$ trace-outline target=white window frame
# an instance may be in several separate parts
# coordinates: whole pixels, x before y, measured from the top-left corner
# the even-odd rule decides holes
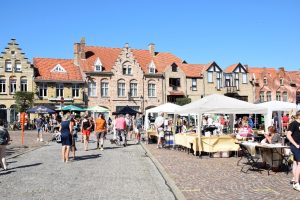
[[[247,73],[242,73],[242,84],[247,84],[248,80],[247,75]]]
[[[103,67],[101,62],[99,58],[100,57],[98,57],[95,62],[94,65],[94,71],[99,72],[103,71]]]
[[[265,96],[263,91],[261,91],[259,95],[259,98],[261,99],[259,99],[261,103],[264,102],[265,98],[264,96]]]
[[[287,92],[283,92],[282,95],[282,101],[287,102],[288,102],[288,93]]]
[[[12,71],[12,61],[10,60],[6,60],[5,63],[5,71],[9,71],[8,72]]]
[[[109,84],[108,81],[102,81],[101,84],[101,96],[104,97],[108,97]]]
[[[80,96],[80,91],[79,93],[80,89],[79,84],[72,84],[72,97],[75,98],[79,98]]]
[[[89,81],[88,84],[88,96],[91,97],[96,97],[97,94],[96,89],[96,82],[94,81]]]
[[[17,72],[21,72],[22,70],[22,66],[21,61],[16,61],[15,66],[16,73]]]
[[[192,85],[191,90],[193,91],[197,91],[197,79],[196,78],[192,78]]]
[[[130,85],[130,93],[131,97],[137,97],[138,95],[137,94],[138,86],[137,88],[137,83],[133,82],[131,82]]]
[[[276,92],[276,99],[277,101],[281,101],[281,93],[280,92]]]
[[[269,90],[266,94],[267,98],[267,101],[272,101],[272,94]]]
[[[148,86],[148,97],[156,97],[156,84],[152,83],[149,83]]]
[[[282,78],[280,78],[280,86],[283,86],[284,84],[284,79]]]
[[[20,90],[24,92],[27,92],[28,90],[28,88],[27,79],[21,79],[20,82]]]
[[[222,86],[222,73],[220,72],[216,72],[216,76],[217,86],[217,90],[220,90]]]
[[[123,81],[119,81],[117,84],[117,93],[118,97],[125,97],[125,93],[126,89],[125,82]]]
[[[1,78],[0,81],[0,94],[6,94],[6,80]]]
[[[15,94],[16,93],[17,85],[17,80],[15,79],[11,79],[10,82],[10,94]]]
[[[64,84],[62,83],[57,83],[56,86],[56,97],[63,97],[64,95]]]
[[[47,97],[48,95],[48,87],[46,83],[41,83],[39,86],[39,96],[42,97]]]
[[[64,73],[67,71],[59,64],[57,64],[50,72]]]
[[[207,74],[207,82],[209,83],[213,83],[213,71],[208,71]]]
[[[156,67],[153,61],[151,61],[151,63],[149,65],[149,74],[155,74],[156,68]]]

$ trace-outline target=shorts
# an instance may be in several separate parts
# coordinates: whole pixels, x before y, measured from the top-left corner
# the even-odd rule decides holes
[[[97,132],[96,135],[97,139],[104,138],[106,134],[106,131],[102,131],[104,132]]]
[[[82,130],[82,135],[86,135],[89,136],[91,132],[90,130]]]
[[[294,161],[299,162],[300,162],[300,149],[296,148],[292,143],[290,146],[291,152],[292,152],[294,157]]]
[[[159,128],[157,129],[158,133],[158,136],[161,138],[165,137],[164,136],[164,132],[163,128]]]

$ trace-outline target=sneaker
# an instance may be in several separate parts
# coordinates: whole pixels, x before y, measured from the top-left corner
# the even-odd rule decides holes
[[[43,142],[43,139],[41,137],[40,142]]]
[[[102,151],[105,149],[102,147],[99,149]]]
[[[300,191],[300,184],[298,183],[294,184],[293,185],[293,189],[298,190],[296,191]]]

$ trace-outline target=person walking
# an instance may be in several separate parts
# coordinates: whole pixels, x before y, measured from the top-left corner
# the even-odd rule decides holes
[[[100,150],[102,151],[104,150],[103,146],[104,142],[104,138],[106,134],[107,128],[106,120],[105,119],[103,114],[101,113],[100,113],[97,118],[95,124],[95,129],[97,141],[97,149],[99,149],[99,140],[100,142],[101,147]]]
[[[0,162],[4,170],[7,170],[6,159],[5,157],[6,153],[6,145],[8,145],[10,141],[10,136],[6,128],[4,128],[4,122],[1,118],[0,121]]]
[[[141,140],[141,134],[143,126],[143,119],[142,115],[137,114],[136,121],[135,125],[136,125],[135,129],[136,135],[136,144],[139,144]]]
[[[82,123],[81,127],[84,143],[84,150],[87,151],[88,151],[88,146],[90,134],[91,132],[92,124],[88,118],[88,115],[85,115],[83,121],[82,119]]]
[[[71,123],[73,128],[71,134],[71,149],[73,157],[72,157],[74,161],[75,159],[75,153],[77,149],[76,148],[77,133],[78,131],[75,117],[76,116],[72,115],[70,117],[70,123]]]
[[[161,148],[163,147],[164,131],[164,120],[165,122],[164,116],[163,118],[164,113],[159,113],[159,115],[155,120],[154,125],[156,129],[157,133],[157,139],[158,137],[157,144],[157,148]]]
[[[68,115],[64,115],[66,116],[63,116],[62,121],[60,125],[59,130],[61,133],[62,151],[61,150],[62,158],[63,162],[68,162],[69,158],[70,147],[72,143],[72,136],[71,136],[73,129],[73,122],[70,122],[68,118],[70,117]]]
[[[290,148],[292,152],[294,157],[293,166],[293,180],[292,178],[293,187],[295,190],[300,191],[299,177],[300,175],[300,111],[297,111],[296,114],[296,120],[291,123],[290,124],[287,131],[287,137],[290,142],[291,143]]]
[[[43,120],[41,114],[38,119],[36,119],[35,123],[37,131],[37,141],[41,141],[42,143],[43,139],[42,135],[43,129]]]
[[[127,144],[127,138],[126,140],[127,135],[126,128],[126,121],[123,115],[124,114],[120,114],[116,120],[116,125],[115,123],[116,128],[117,138],[119,144],[123,143],[122,144],[125,148]]]

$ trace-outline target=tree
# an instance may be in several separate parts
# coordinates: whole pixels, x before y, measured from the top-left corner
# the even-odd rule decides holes
[[[34,93],[32,92],[27,92],[17,91],[14,96],[17,110],[19,112],[25,112],[33,105]]]
[[[176,104],[178,105],[182,105],[180,106],[187,104],[191,102],[191,99],[189,98],[177,98],[176,100]]]

